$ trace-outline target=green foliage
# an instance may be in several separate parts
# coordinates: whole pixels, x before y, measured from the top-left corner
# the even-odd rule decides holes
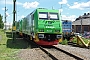
[[[0,28],[2,28],[3,30],[4,24],[2,20],[3,16],[2,17],[0,13]]]
[[[61,42],[60,43],[60,44],[65,45],[69,44],[68,43],[68,41],[66,39]],[[73,43],[77,43],[77,37],[73,37],[74,39],[72,41]],[[82,38],[85,43],[87,44],[89,39],[83,38]],[[81,42],[78,44],[83,44]]]
[[[83,41],[87,44],[89,39],[83,38],[82,36]],[[77,43],[77,38],[75,36],[74,39],[72,41],[73,43]],[[82,44],[81,41],[80,44]]]
[[[63,45],[67,45],[68,43],[68,41],[66,39],[62,41],[61,44]]]
[[[83,38],[82,38],[87,45],[89,39]]]
[[[76,37],[72,37],[75,38],[71,41],[74,43],[77,43],[77,38]]]

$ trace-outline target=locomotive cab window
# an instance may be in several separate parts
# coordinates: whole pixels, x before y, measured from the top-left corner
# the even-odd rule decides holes
[[[48,20],[48,12],[39,12],[39,19],[44,19]]]
[[[58,13],[49,13],[49,16],[50,20],[59,20],[59,18]]]

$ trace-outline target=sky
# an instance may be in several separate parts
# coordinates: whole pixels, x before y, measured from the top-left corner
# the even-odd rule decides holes
[[[85,13],[90,13],[90,0],[16,0],[16,16],[15,20],[17,21],[20,20],[20,19],[25,17],[26,16],[30,13],[37,8],[42,8],[53,9],[51,8],[59,10],[61,12],[62,20],[68,20],[75,21],[75,19],[81,15],[83,15]],[[13,0],[4,0],[0,0],[0,13],[3,17],[3,21],[5,21],[5,5],[6,5],[6,9],[7,11],[6,12],[6,17],[7,15],[6,20],[6,21],[8,24],[12,24],[13,22]],[[6,1],[6,3],[4,2]]]

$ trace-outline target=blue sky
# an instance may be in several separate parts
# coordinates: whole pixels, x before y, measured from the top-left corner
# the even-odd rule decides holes
[[[31,12],[37,8],[43,8],[52,9],[52,6],[54,9],[58,9],[61,13],[63,21],[64,20],[70,20],[74,21],[77,17],[84,14],[85,13],[86,13],[90,12],[90,0],[16,0],[16,10],[17,12],[16,16],[16,20],[20,20],[22,18],[26,16]],[[12,23],[13,19],[13,12],[12,14],[13,10],[13,0],[6,0],[6,9],[7,9],[6,13],[7,17],[7,23]],[[3,21],[5,21],[4,17],[5,15],[5,0],[0,0],[0,13],[3,17]]]

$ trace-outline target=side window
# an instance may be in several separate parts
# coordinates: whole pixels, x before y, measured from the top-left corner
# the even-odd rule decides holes
[[[33,26],[34,15],[32,13],[31,18],[31,25]]]
[[[88,28],[88,26],[84,26],[84,31],[89,31]]]
[[[34,15],[32,13],[31,17],[31,20],[34,20]]]
[[[81,30],[81,26],[77,26],[77,32],[80,32]]]
[[[31,17],[31,32],[35,31],[34,30],[34,14],[32,14]]]

